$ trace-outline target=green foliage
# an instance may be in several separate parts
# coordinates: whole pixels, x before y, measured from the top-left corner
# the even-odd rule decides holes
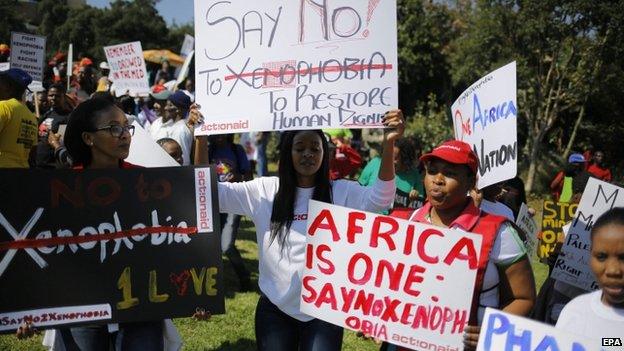
[[[126,42],[135,41],[140,41],[144,50],[160,48],[164,46],[168,33],[168,29],[163,18],[158,12],[155,6],[157,1],[155,0],[137,0],[133,1],[123,0],[117,0],[111,3],[109,10],[103,12],[101,19],[99,21],[98,40],[102,46],[113,45]]]
[[[0,44],[4,43],[5,44],[9,45],[10,41],[11,31],[26,32],[26,28],[20,15],[17,10],[18,0],[0,0],[0,14],[2,14],[2,19],[0,22]]]
[[[445,5],[417,0],[398,0],[397,5],[397,39],[398,49],[400,106],[408,114],[413,114],[418,103],[426,101],[429,94],[434,94],[443,101],[450,101],[450,67],[448,61],[447,48],[455,35],[452,25],[451,13]]]
[[[413,136],[420,141],[424,152],[427,152],[444,141],[453,138],[452,123],[449,118],[445,106],[437,103],[435,95],[430,95],[426,103],[420,103],[416,108],[414,115],[408,118],[406,128],[405,135],[410,137]]]
[[[75,56],[82,53],[101,61],[106,59],[102,47],[127,42],[140,41],[144,50],[153,49],[168,48],[175,52],[179,52],[184,35],[183,31],[189,33],[193,33],[191,25],[175,26],[170,30],[156,8],[157,0],[138,0],[134,1],[122,0],[113,1],[108,8],[103,9],[87,6],[70,10],[64,1],[44,0],[39,3],[39,12],[44,15],[38,32],[47,37],[48,54],[52,54],[58,50],[66,52],[69,43],[73,43]]]

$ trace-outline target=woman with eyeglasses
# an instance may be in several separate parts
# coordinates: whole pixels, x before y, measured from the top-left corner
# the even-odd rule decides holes
[[[91,168],[95,169],[102,168],[134,168],[137,167],[124,161],[128,156],[131,140],[134,130],[134,126],[130,125],[123,111],[107,100],[95,98],[82,103],[71,113],[65,135],[65,145],[73,160],[74,168]]]
[[[123,111],[108,100],[93,98],[81,103],[70,115],[65,135],[65,145],[73,161],[73,169],[97,169],[136,168],[140,167],[123,161],[128,157],[131,140],[134,133],[134,126],[130,125]],[[164,324],[162,320],[141,322],[103,325],[85,325],[74,327],[69,327],[47,331],[44,340],[44,345],[51,347],[51,350],[86,350],[91,351],[128,350],[165,350],[164,329]],[[18,338],[32,334],[33,325],[22,326],[22,334],[18,329]]]

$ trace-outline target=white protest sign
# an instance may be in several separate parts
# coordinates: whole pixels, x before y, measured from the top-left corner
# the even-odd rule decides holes
[[[3,62],[1,63],[0,64],[0,71],[4,71],[10,69],[10,63],[8,62]]]
[[[43,81],[43,73],[45,62],[46,37],[16,32],[11,32],[11,47],[10,64],[11,68],[18,68],[23,70],[29,74],[34,81]]]
[[[194,50],[194,44],[195,40],[194,37],[188,34],[185,34],[185,37],[180,51],[180,55],[184,57],[187,57],[190,52]]]
[[[463,329],[469,320],[472,295],[474,287],[481,244],[481,236],[337,206],[311,200],[309,204],[308,217],[306,259],[302,279],[301,312],[351,330],[361,331],[394,344],[417,349],[454,349],[463,346]]]
[[[71,80],[73,69],[73,45],[71,42],[68,47],[67,62],[67,90],[69,90],[71,85]]]
[[[115,94],[117,97],[125,95],[127,91],[131,95],[142,95],[149,94],[149,90],[148,77],[142,49],[140,41],[104,47],[105,54],[110,68],[109,78],[115,83]]]
[[[535,251],[537,244],[537,237],[539,229],[533,217],[528,211],[528,206],[523,202],[519,212],[515,223],[518,227],[524,231],[526,239],[525,244],[528,252],[532,255]]]
[[[195,63],[196,101],[204,108],[205,124],[197,127],[195,135],[257,131],[332,128],[351,128],[380,127],[383,113],[398,106],[398,80],[396,28],[396,0],[378,1],[345,0],[305,1],[278,0],[270,1],[242,1],[195,0]]]
[[[552,273],[553,278],[570,284],[588,291],[598,289],[595,278],[589,266],[591,242],[590,233],[594,223],[600,216],[613,207],[624,207],[624,189],[603,181],[590,177],[585,189],[566,237]]]
[[[517,113],[516,90],[516,63],[513,62],[496,70],[481,78],[462,93],[452,106],[451,111],[453,119],[455,138],[471,145],[479,158],[478,177],[478,188],[481,189],[489,185],[515,177],[517,172]]]
[[[477,349],[477,351],[527,350],[574,351],[601,351],[601,340],[594,340],[556,329],[555,327],[525,318],[513,315],[491,308],[487,308],[481,327]]]
[[[126,160],[127,162],[148,168],[157,167],[174,167],[181,166],[167,152],[155,142],[147,131],[145,131],[136,121],[131,124],[136,127],[130,146],[129,155]]]
[[[191,61],[192,61],[194,55],[194,51],[192,49],[186,58],[182,66],[177,74],[177,77],[175,85],[176,87],[186,79],[188,75]]]

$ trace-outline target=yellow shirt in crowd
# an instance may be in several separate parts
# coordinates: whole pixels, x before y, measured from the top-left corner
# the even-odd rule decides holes
[[[33,113],[23,104],[14,98],[0,101],[0,168],[29,168],[28,160],[30,150],[37,142],[37,120]]]

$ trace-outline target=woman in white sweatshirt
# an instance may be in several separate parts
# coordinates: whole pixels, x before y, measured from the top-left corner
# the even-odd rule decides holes
[[[341,349],[343,329],[300,312],[301,278],[304,266],[308,201],[313,199],[348,207],[374,212],[385,210],[393,203],[395,190],[393,156],[395,140],[402,136],[405,127],[401,110],[394,110],[387,113],[382,122],[390,129],[385,132],[379,180],[371,187],[363,187],[354,181],[342,180],[330,181],[328,145],[323,133],[317,130],[283,132],[280,146],[279,177],[263,177],[240,183],[218,183],[220,212],[244,215],[252,219],[255,225],[259,252],[259,287],[262,293],[256,309],[255,328],[258,349],[275,351],[294,350],[328,351]],[[198,139],[197,160],[202,163],[206,140]]]

